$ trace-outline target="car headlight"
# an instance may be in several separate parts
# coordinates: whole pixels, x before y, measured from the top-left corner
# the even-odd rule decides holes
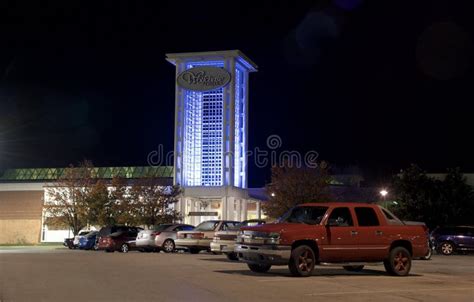
[[[279,244],[280,242],[280,233],[269,233],[268,237],[266,238],[265,239],[265,243],[268,244]]]

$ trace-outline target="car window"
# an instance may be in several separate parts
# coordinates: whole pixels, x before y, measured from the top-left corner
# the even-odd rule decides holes
[[[174,225],[170,224],[160,224],[162,225],[157,225],[153,227],[153,230],[156,231],[163,231],[172,226]]]
[[[194,230],[199,231],[214,231],[218,225],[220,223],[217,221],[205,221],[207,222],[203,222],[197,226]]]
[[[111,232],[112,233],[122,233],[122,232],[127,230],[127,228],[125,227],[112,227]]]
[[[225,231],[233,229],[236,229],[239,224],[240,226],[240,223],[238,222],[224,222],[221,226],[220,230]]]
[[[138,234],[138,229],[136,228],[129,228],[127,232],[128,234],[128,236],[132,237],[136,237]]]
[[[463,236],[471,236],[473,235],[473,231],[474,229],[469,228],[465,227],[461,228],[459,228],[459,232],[458,233]]]
[[[184,231],[188,231],[193,230],[196,228],[193,226],[188,225],[180,227],[183,228],[180,230]]]
[[[438,235],[454,235],[458,233],[460,231],[457,228],[449,227],[445,228],[439,228],[435,230],[435,233]]]
[[[334,208],[330,215],[328,221],[329,225],[339,227],[349,226],[353,226],[353,222],[350,210],[346,207],[344,207]]]
[[[84,237],[89,238],[95,237],[98,233],[99,232],[97,232],[91,232],[89,233]]]
[[[174,231],[186,231],[193,230],[194,228],[193,226],[185,225],[179,225],[181,226],[176,226],[178,227],[174,228]]]
[[[103,236],[101,237],[109,235],[111,232],[111,228],[109,227],[103,227],[99,232],[99,236]]]
[[[292,209],[281,217],[279,221],[282,222],[294,223],[315,224],[319,224],[327,211],[328,207],[312,206],[299,206]]]
[[[247,221],[245,222],[238,226],[256,226],[260,225],[265,224],[265,221]]]
[[[180,225],[174,228],[173,229],[172,231],[181,231],[192,230],[193,228],[190,229],[186,226]]]
[[[359,226],[376,226],[380,225],[376,214],[373,208],[367,207],[356,207],[355,210]]]

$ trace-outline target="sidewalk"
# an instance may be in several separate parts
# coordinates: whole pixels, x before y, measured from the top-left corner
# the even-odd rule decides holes
[[[28,252],[37,252],[46,251],[68,249],[61,244],[63,243],[45,243],[47,244],[27,245],[0,245],[0,253],[2,252],[6,252],[10,253],[15,252],[23,253]]]

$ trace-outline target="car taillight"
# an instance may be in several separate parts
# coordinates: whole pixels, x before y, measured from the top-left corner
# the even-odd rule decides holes
[[[177,238],[180,239],[184,239],[185,238],[185,234],[178,233]]]
[[[155,232],[151,233],[151,236],[157,236],[161,234],[161,232]]]
[[[200,239],[204,238],[204,233],[194,233],[196,234],[192,234],[192,238],[195,239]]]

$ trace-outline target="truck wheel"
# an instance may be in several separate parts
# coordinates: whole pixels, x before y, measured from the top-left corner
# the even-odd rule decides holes
[[[449,242],[445,241],[447,242],[442,242],[439,249],[442,254],[447,256],[452,255],[455,249],[453,244],[450,242]]]
[[[234,252],[230,252],[232,253],[229,253],[226,255],[228,259],[228,260],[233,261],[238,261],[238,258],[236,253]]]
[[[251,263],[247,264],[249,268],[252,272],[263,273],[265,273],[269,271],[271,267],[271,265],[259,264],[249,264]]]
[[[399,276],[406,276],[409,274],[411,267],[411,256],[409,252],[406,248],[402,247],[395,247],[390,251],[389,258],[384,261],[384,265],[386,270],[390,275]]]
[[[346,271],[355,272],[359,272],[363,270],[364,266],[365,265],[358,265],[356,266],[343,266],[343,267]]]
[[[192,254],[197,254],[201,251],[199,249],[195,248],[189,248],[189,252]]]
[[[307,277],[311,275],[314,269],[316,258],[312,248],[306,245],[302,245],[292,250],[290,259],[289,264],[289,269],[293,276],[303,277]]]

